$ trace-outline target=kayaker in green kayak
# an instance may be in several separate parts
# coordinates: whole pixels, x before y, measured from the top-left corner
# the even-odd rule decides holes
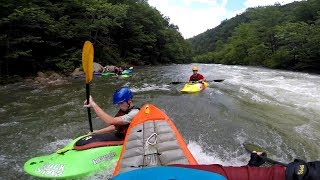
[[[107,133],[110,137],[110,140],[123,140],[125,136],[127,128],[132,120],[136,115],[139,111],[139,108],[135,107],[132,100],[133,96],[132,92],[129,88],[125,87],[120,87],[122,88],[117,89],[113,95],[113,104],[118,104],[120,109],[119,109],[118,113],[114,117],[110,115],[101,109],[95,102],[91,96],[89,102],[90,103],[84,102],[84,107],[91,107],[95,112],[98,117],[105,122],[108,126],[102,129],[98,130],[95,130],[91,133],[96,134],[103,134]]]
[[[203,75],[198,73],[198,67],[194,67],[192,69],[193,73],[191,76],[190,75],[189,82],[193,82],[195,81],[202,82],[206,81],[206,80]]]

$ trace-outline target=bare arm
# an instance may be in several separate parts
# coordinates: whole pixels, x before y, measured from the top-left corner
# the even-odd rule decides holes
[[[91,96],[90,97],[89,103],[90,104],[86,105],[86,100],[85,103],[84,107],[92,107],[99,118],[103,120],[106,123],[110,125],[122,125],[123,123],[122,118],[120,117],[114,117],[108,114],[101,109],[93,100]]]
[[[203,82],[206,81],[205,77],[202,75],[201,74],[202,77],[199,81]]]
[[[93,133],[96,134],[102,134],[106,133],[110,131],[112,131],[116,129],[114,125],[111,125],[107,127],[99,130],[94,130]]]

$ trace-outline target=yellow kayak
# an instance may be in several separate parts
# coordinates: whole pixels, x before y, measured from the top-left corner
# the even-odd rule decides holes
[[[209,84],[206,82],[202,83],[198,82],[188,82],[190,83],[186,83],[182,89],[181,92],[186,93],[193,93],[198,92],[206,88]]]

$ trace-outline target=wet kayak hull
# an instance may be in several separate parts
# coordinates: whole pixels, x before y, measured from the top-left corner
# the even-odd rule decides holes
[[[181,92],[186,93],[195,93],[205,89],[208,85],[208,83],[207,82],[201,83],[195,82],[197,83],[189,82],[191,83],[186,83],[182,89],[181,88]]]
[[[175,167],[165,166],[157,166],[159,167],[144,168],[122,173],[112,178],[112,180],[126,180],[147,179],[166,180],[173,179],[177,180],[192,179],[200,179],[221,180],[225,180],[227,179],[223,176],[216,173],[201,170],[188,168]]]
[[[36,157],[29,160],[24,164],[24,171],[30,175],[40,178],[48,178],[61,179],[76,178],[86,176],[101,171],[105,171],[109,167],[113,167],[118,160],[122,149],[122,145],[114,146],[110,146],[98,147],[85,150],[77,150],[73,149],[74,143],[80,139],[85,136],[81,136],[72,141],[68,145],[54,153],[46,156]]]

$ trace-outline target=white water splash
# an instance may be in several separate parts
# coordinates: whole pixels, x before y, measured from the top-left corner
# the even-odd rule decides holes
[[[15,107],[27,107],[32,105],[28,103],[27,103],[13,102],[9,105],[11,105]]]
[[[96,180],[107,179],[111,179],[113,173],[116,165],[117,163],[117,162],[115,159],[114,162],[110,163],[112,164],[104,170],[93,175],[85,178],[83,179],[90,180]]]
[[[245,95],[252,94],[252,99],[256,101],[260,101],[265,103],[269,103],[271,99],[265,99],[265,97],[269,97],[273,99],[282,104],[288,104],[293,105],[297,107],[304,108],[311,108],[315,110],[319,111],[320,103],[320,77],[315,75],[311,75],[306,73],[301,73],[281,71],[272,70],[260,68],[254,68],[250,67],[246,69],[241,69],[234,67],[222,67],[225,68],[232,68],[233,70],[228,73],[225,82],[236,87],[240,87],[240,92]]]
[[[272,102],[268,99],[264,97],[263,97],[258,93],[256,93],[246,88],[242,87],[240,87],[239,94],[239,96],[237,97],[242,98],[242,96],[244,96],[248,97],[252,100],[256,102],[266,103],[270,103]]]
[[[50,107],[44,110],[44,112],[48,113],[51,112],[55,112],[59,110],[59,109],[63,109],[67,106],[69,106],[74,107],[78,105],[78,107],[80,103],[72,101],[64,103],[63,103],[53,106]]]
[[[8,163],[7,159],[4,155],[0,155],[0,161],[2,165],[7,165]]]
[[[39,89],[35,89],[31,91],[32,94],[36,94],[42,92],[42,89],[38,88]]]
[[[141,87],[137,87],[135,86],[131,87],[132,92],[138,92],[153,91],[157,90],[157,91],[161,90],[159,91],[170,91],[170,86],[168,85],[162,85],[150,84],[144,83]]]
[[[45,152],[49,152],[50,153],[55,152],[55,151],[64,147],[73,140],[71,139],[61,139],[63,140],[58,140],[50,143],[46,145],[43,149]]]
[[[16,126],[14,125],[19,124],[19,122],[14,122],[16,121],[12,122],[4,123],[0,124],[0,127],[5,127]]]
[[[303,124],[303,125],[295,127],[295,131],[297,132],[308,139],[313,140],[320,140],[320,135],[316,133],[311,124]]]
[[[187,145],[192,154],[196,159],[199,164],[220,164],[226,166],[239,166],[246,165],[248,160],[251,158],[248,154],[244,154],[240,155],[235,158],[233,154],[237,154],[237,152],[231,152],[225,151],[224,154],[228,158],[222,159],[221,160],[222,155],[217,152],[209,152],[204,150],[201,145],[196,142],[192,141],[189,141],[188,145]],[[220,150],[224,148],[220,146],[216,146],[215,149]]]

